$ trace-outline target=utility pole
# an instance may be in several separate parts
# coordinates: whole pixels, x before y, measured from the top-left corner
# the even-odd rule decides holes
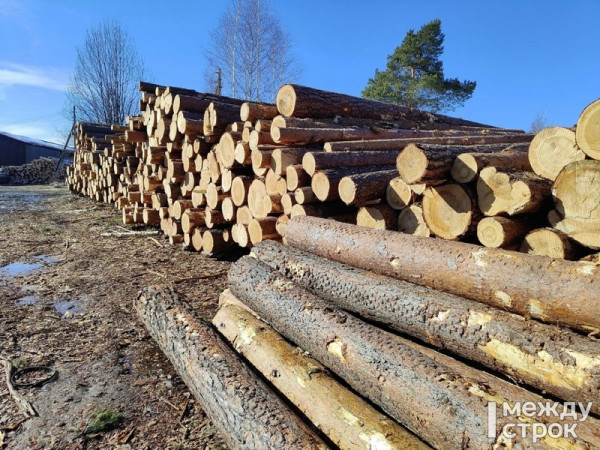
[[[222,75],[221,68],[217,68],[217,83],[215,93],[217,95],[222,95]]]
[[[67,148],[72,135],[76,128],[76,109],[73,105],[73,122],[66,141],[55,169],[52,179],[55,181],[58,175],[65,156],[67,152]]]

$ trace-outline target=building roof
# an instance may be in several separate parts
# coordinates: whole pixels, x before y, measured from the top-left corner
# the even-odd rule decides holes
[[[46,141],[28,137],[24,136],[16,135],[6,132],[0,131],[0,135],[25,143],[25,144],[48,148],[60,151],[64,150],[63,149],[63,145],[60,145]],[[67,151],[72,151],[72,148],[67,148]]]

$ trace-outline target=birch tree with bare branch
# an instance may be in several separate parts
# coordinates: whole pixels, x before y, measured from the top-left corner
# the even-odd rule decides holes
[[[270,11],[268,0],[231,0],[230,5],[221,18],[212,35],[213,46],[206,51],[207,67],[206,78],[208,86],[212,91],[216,86],[215,79],[218,69],[222,69],[222,86],[224,95],[257,101],[273,101],[280,85],[295,81],[300,73],[299,67],[291,52],[290,38],[281,26],[278,18]]]
[[[132,40],[126,30],[116,21],[107,20],[88,29],[83,45],[77,48],[76,64],[67,89],[67,100],[68,110],[75,106],[78,119],[102,124],[124,124],[126,115],[136,114],[138,97],[137,83],[144,77],[144,64]]]

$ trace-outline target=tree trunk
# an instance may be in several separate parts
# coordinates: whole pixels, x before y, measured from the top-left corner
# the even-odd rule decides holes
[[[344,449],[361,449],[374,443],[389,448],[409,448],[422,449],[429,448],[411,433],[398,425],[385,415],[377,411],[368,403],[335,380],[319,362],[308,356],[300,349],[290,344],[274,329],[243,308],[226,300],[211,322],[247,360],[286,397],[295,405],[337,446]]]
[[[254,258],[243,257],[232,266],[228,278],[231,292],[272,326],[343,379],[354,389],[378,405],[388,414],[436,448],[464,448],[467,441],[470,448],[492,448],[495,442],[486,436],[485,430],[488,419],[487,405],[491,398],[501,403],[527,400],[544,402],[542,398],[484,372],[478,371],[451,358],[369,325],[303,289]],[[597,420],[589,419],[584,425],[586,436],[579,435],[580,445],[600,438]],[[513,416],[498,418],[497,426],[501,427],[506,423],[530,420]],[[525,442],[521,445],[531,445],[531,436]]]
[[[526,235],[522,243],[519,251],[530,254],[571,260],[579,259],[583,251],[576,243],[572,242],[567,234],[552,228],[541,228],[532,231]]]
[[[298,217],[288,223],[285,241],[290,245],[334,260],[458,295],[526,316],[552,323],[560,323],[581,330],[594,330],[600,328],[600,318],[597,313],[600,307],[600,273],[593,264],[549,259],[545,257],[485,248],[467,243],[417,237],[395,232],[364,229],[346,224],[310,217]]]
[[[423,215],[422,204],[413,204],[401,210],[398,220],[398,230],[400,232],[417,236],[429,237],[431,235],[431,231],[425,222]]]
[[[363,205],[366,203],[381,199],[385,196],[390,181],[397,176],[397,171],[394,169],[373,172],[361,173],[344,177],[340,182],[338,186],[338,192],[342,201],[347,204],[358,205]]]
[[[526,151],[522,151],[520,146],[512,146],[498,153],[463,153],[458,155],[454,160],[451,171],[451,175],[454,180],[460,183],[468,183],[475,180],[481,170],[488,166],[505,169],[505,168],[524,171],[532,171],[528,155]]]
[[[542,130],[536,134],[530,145],[529,152],[529,161],[534,172],[541,177],[554,181],[562,169],[571,162],[577,161],[585,159],[585,153],[578,148],[576,142],[575,133],[568,129],[560,127],[550,127]]]
[[[463,186],[456,184],[448,184],[429,188],[424,192],[422,205],[423,217],[428,228],[437,236],[447,239],[454,240],[463,237],[468,237],[476,233],[476,227],[481,217],[481,213],[469,190]]]
[[[324,444],[314,434],[264,383],[260,381],[209,325],[195,319],[184,307],[180,298],[173,290],[165,288],[145,288],[133,302],[139,317],[160,348],[170,360],[203,409],[219,429],[231,448],[325,448]]]
[[[529,143],[534,138],[532,134],[517,133],[504,130],[485,129],[478,133],[472,129],[462,130],[402,130],[398,129],[395,136],[385,139],[343,141],[325,142],[324,147],[324,152],[357,151],[380,151],[393,150],[400,151],[409,144],[423,144],[457,146],[471,145],[505,144],[507,147],[511,144]],[[388,135],[393,130],[387,130]]]
[[[535,225],[535,220],[530,216],[518,218],[510,218],[498,216],[484,218],[478,223],[477,230],[477,236],[480,243],[486,247],[495,248],[501,248],[505,249],[513,246],[519,242]]]
[[[434,180],[444,180],[450,178],[454,160],[460,153],[494,153],[499,152],[507,148],[507,144],[494,144],[479,146],[446,146],[423,144],[416,145],[410,143],[397,157],[396,164],[399,174],[405,182],[409,184],[418,182]]]
[[[281,87],[278,92],[276,102],[279,113],[285,116],[320,118],[339,116],[348,117],[356,117],[383,120],[400,119],[405,122],[409,122],[422,128],[432,127],[438,124],[491,127],[477,123],[468,121],[411,109],[404,107],[352,96],[324,91],[298,85],[288,84]]]
[[[551,185],[549,181],[530,172],[504,169],[500,172],[494,167],[487,167],[480,172],[477,184],[478,206],[485,215],[492,216],[503,214],[514,215],[538,212],[548,206],[551,194]]]
[[[334,153],[318,152],[309,152],[305,154],[301,161],[304,169],[311,177],[318,170],[332,169],[342,167],[380,166],[392,166],[395,164],[399,151],[393,151],[371,152],[361,152],[357,151],[351,152],[338,152]]]
[[[590,157],[596,160],[600,160],[600,103],[600,98],[587,106],[581,114],[578,120],[576,128],[576,140],[578,147]]]
[[[584,402],[593,402],[595,411],[600,410],[600,347],[593,341],[570,330],[523,319],[516,315],[450,294],[444,293],[403,281],[396,280],[334,262],[275,242],[264,242],[253,248],[253,255],[263,262],[314,294],[362,317],[384,324],[434,346],[449,350],[455,354],[482,364],[493,371],[498,371],[520,383],[524,383],[568,401],[575,399]],[[573,354],[582,355],[579,359],[571,359]]]

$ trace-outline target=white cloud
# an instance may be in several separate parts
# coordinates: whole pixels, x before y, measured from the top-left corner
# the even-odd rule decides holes
[[[45,69],[7,62],[4,62],[0,64],[0,91],[4,88],[15,85],[22,85],[60,91],[64,91],[66,87],[66,76],[56,69],[50,68]]]

